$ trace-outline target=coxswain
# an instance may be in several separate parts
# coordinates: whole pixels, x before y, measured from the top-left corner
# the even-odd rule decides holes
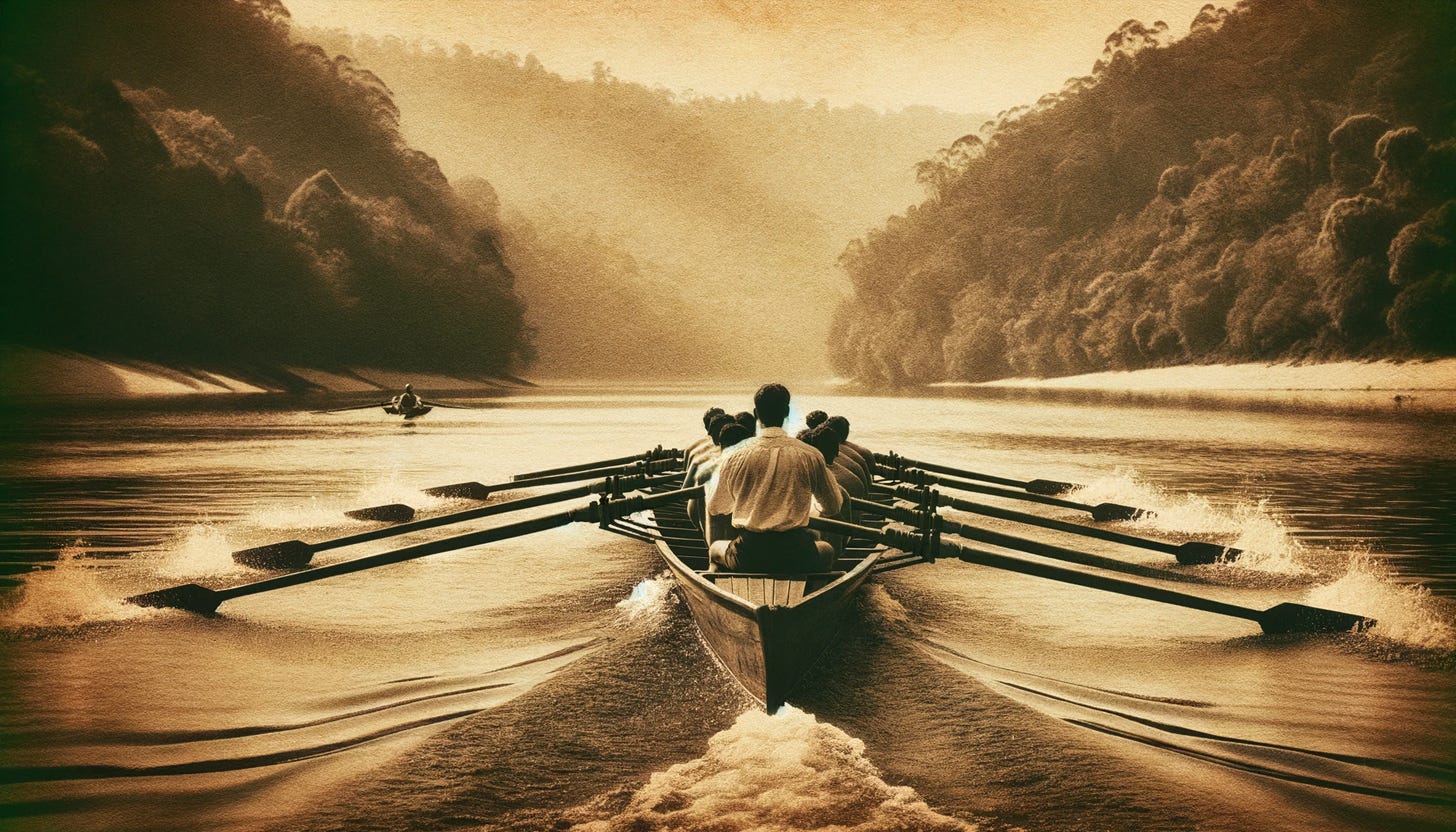
[[[726,517],[731,525],[730,540],[715,540],[710,547],[711,564],[731,570],[784,574],[829,571],[835,560],[834,548],[807,527],[814,500],[829,517],[839,512],[843,503],[840,490],[819,451],[788,435],[782,428],[790,410],[790,393],[782,384],[766,384],[754,395],[754,415],[762,428],[754,438],[743,441],[718,465],[717,482],[706,508],[710,519]]]

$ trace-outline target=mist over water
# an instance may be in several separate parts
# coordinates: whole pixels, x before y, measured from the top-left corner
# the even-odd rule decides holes
[[[1380,623],[1366,636],[1265,637],[1253,623],[945,560],[884,575],[860,595],[856,619],[781,713],[763,715],[713,659],[651,546],[575,526],[227,602],[213,620],[122,604],[133,593],[193,581],[218,588],[264,576],[231,562],[232,550],[293,538],[318,542],[377,526],[342,517],[343,510],[400,501],[426,517],[476,504],[427,498],[417,489],[686,444],[696,436],[705,407],[746,408],[752,384],[739,387],[552,387],[461,401],[479,410],[438,410],[409,428],[374,411],[317,415],[320,401],[267,397],[208,403],[174,401],[8,414],[12,429],[0,437],[0,484],[15,497],[0,521],[8,562],[24,569],[0,597],[0,814],[17,830],[111,830],[708,829],[1447,829],[1456,818],[1449,785],[1456,776],[1456,613],[1449,469],[1456,455],[1442,414],[1245,410],[960,392],[910,399],[795,388],[796,408],[845,414],[859,444],[996,475],[1083,483],[1073,500],[1140,505],[1153,513],[1117,529],[1166,541],[1201,539],[1247,549],[1233,562],[1182,568],[1160,553],[957,514],[958,519],[1185,576],[1167,587],[1261,609],[1287,600],[1375,616]],[[314,555],[316,565],[396,547],[386,540]],[[410,536],[411,543],[521,519],[510,515]],[[1015,509],[1086,523],[1075,511],[979,497]]]

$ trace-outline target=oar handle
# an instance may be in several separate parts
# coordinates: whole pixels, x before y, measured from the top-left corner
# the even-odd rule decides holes
[[[1002,533],[941,517],[941,530],[967,539],[1064,561],[1162,580],[1186,581],[1193,580],[1185,575],[1096,555],[1017,536]],[[893,505],[852,498],[852,505],[877,510],[902,523],[918,526],[925,515],[924,503]]]
[[[1263,612],[1257,610],[1185,593],[1065,568],[983,550],[955,541],[931,536],[935,550],[930,558],[942,554],[972,563],[1117,593],[1260,622]],[[811,527],[846,534],[855,534],[877,540],[891,547],[908,551],[924,546],[928,536],[924,530],[897,523],[878,529],[822,518],[810,518]]]
[[[331,564],[215,591],[218,602],[289,586],[306,583],[435,554],[516,537],[566,525],[576,520],[572,510],[505,525]]]
[[[600,467],[556,474],[525,478],[517,477],[507,482],[485,486],[488,490],[493,491],[511,488],[523,488],[601,478],[612,476],[638,474],[645,475],[679,469],[679,462],[675,459],[644,460],[638,459],[634,464],[609,467]]]
[[[540,517],[319,567],[216,591],[218,601],[314,581],[435,554],[512,538],[560,527],[575,522],[593,522],[605,525],[613,519],[660,505],[703,496],[703,486],[697,486],[647,497],[635,496],[613,500],[607,497],[589,505]]]
[[[679,460],[682,456],[682,451],[677,449],[666,449],[658,447],[642,453],[609,459],[552,468],[518,474],[512,477],[512,482],[540,478],[554,475],[578,472],[611,466],[633,463],[638,461],[651,462],[659,460]]]
[[[958,490],[1038,503],[1089,512],[1096,521],[1131,520],[1146,513],[1143,509],[1111,503],[1092,505],[1039,494],[1021,492],[930,473],[917,468],[899,470],[889,469],[881,466],[881,470],[891,474],[901,481],[921,485],[939,485]]]
[[[311,545],[314,551],[322,551],[490,516],[596,494],[611,493],[619,495],[623,492],[679,481],[680,477],[673,475],[649,477],[639,474],[629,474],[605,479],[562,490],[510,500],[421,520],[359,533]]]
[[[888,454],[874,453],[874,461],[898,471],[913,468],[1025,489],[1031,484],[1026,481],[978,473],[966,470],[908,458],[893,452]]]
[[[1180,547],[1175,544],[1139,537],[1101,528],[1082,525],[998,507],[978,503],[950,496],[929,488],[900,485],[893,490],[896,497],[918,503],[928,501],[933,505],[941,505],[967,512],[1090,537],[1176,555]]]

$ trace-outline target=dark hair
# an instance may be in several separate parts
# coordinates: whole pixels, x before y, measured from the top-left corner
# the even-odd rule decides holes
[[[827,413],[822,410],[814,410],[807,415],[805,423],[810,429],[815,428],[822,424],[829,418]]]
[[[756,418],[752,412],[747,411],[743,411],[733,415],[733,417],[736,423],[742,426],[747,430],[749,435],[752,436],[756,434]]]
[[[733,422],[733,418],[721,412],[710,419],[707,428],[707,432],[717,443],[717,435],[725,425]]]
[[[800,439],[816,449],[823,455],[826,465],[833,463],[839,453],[840,440],[834,432],[821,427],[801,432]]]
[[[740,423],[731,420],[723,426],[718,435],[718,444],[725,449],[733,446],[751,437],[752,433]]]
[[[758,389],[754,396],[754,412],[758,419],[766,427],[782,427],[789,411],[790,393],[782,384],[772,383],[764,385]]]
[[[840,443],[846,441],[848,437],[850,424],[846,417],[836,415],[828,418],[825,422],[824,425],[835,432],[839,438]]]
[[[705,431],[709,428],[711,422],[715,416],[724,414],[725,410],[720,407],[713,407],[704,412],[702,419]]]

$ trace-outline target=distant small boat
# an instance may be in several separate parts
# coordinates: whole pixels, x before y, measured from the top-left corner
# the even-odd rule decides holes
[[[434,406],[422,404],[407,408],[403,408],[395,404],[391,403],[383,406],[383,410],[388,414],[395,415],[401,415],[406,420],[414,419],[429,413]]]

